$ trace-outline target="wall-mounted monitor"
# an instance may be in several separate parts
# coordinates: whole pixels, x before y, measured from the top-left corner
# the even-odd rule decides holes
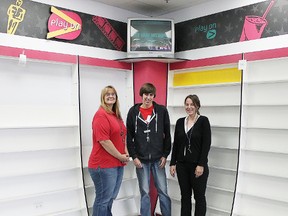
[[[127,25],[127,58],[147,58],[151,57],[153,58],[157,57],[162,58],[174,58],[175,42],[175,38],[174,21],[170,19],[144,18],[129,18]]]

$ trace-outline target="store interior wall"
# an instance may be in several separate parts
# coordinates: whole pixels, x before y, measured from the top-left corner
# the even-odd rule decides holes
[[[47,41],[43,41],[36,39],[27,38],[16,36],[11,36],[0,34],[0,44],[6,46],[17,47],[25,49],[31,49],[57,52],[61,53],[72,54],[79,53],[85,56],[108,59],[122,58],[125,54],[115,51],[83,47],[69,44],[64,44],[57,42]],[[240,43],[225,45],[218,47],[213,47],[179,53],[177,53],[177,57],[189,59],[196,59],[207,58],[251,51],[256,51],[282,47],[287,47],[288,39],[286,35],[274,38],[270,38],[253,41],[249,41]],[[192,19],[191,14],[195,14],[199,16],[205,15],[204,12],[200,13],[199,11],[205,11],[202,7],[209,8],[209,14],[225,10],[231,7],[239,7],[240,4],[251,4],[251,1],[247,2],[243,1],[240,3],[236,3],[236,1],[228,1],[232,4],[227,3],[227,1],[220,1],[222,2],[226,2],[226,4],[216,4],[216,2],[221,2],[216,0],[214,9],[207,5],[201,6],[202,10],[198,8],[193,8],[185,10],[183,13],[176,13],[170,14],[174,16],[176,21],[179,21],[185,19]],[[98,9],[91,11],[91,7],[83,6],[83,4],[75,3],[77,7],[74,7],[75,5],[71,9],[94,13],[108,17],[108,14],[116,14],[115,12],[111,13],[112,9],[108,7],[102,10],[98,7],[94,7]],[[119,10],[119,17],[116,18],[120,20],[126,20],[127,12]],[[55,0],[55,5],[67,7],[63,0],[63,5],[56,1]],[[129,14],[129,16],[135,16],[135,14]],[[180,14],[184,14],[181,18]],[[72,6],[72,3],[68,4]],[[109,18],[115,18],[114,16]]]

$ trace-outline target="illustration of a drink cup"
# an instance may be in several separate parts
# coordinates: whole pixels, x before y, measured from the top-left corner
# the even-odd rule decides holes
[[[257,16],[251,15],[245,16],[245,19],[241,35],[240,40],[241,41],[243,41],[257,39],[261,38],[263,32],[268,23],[266,19],[266,17],[268,13],[272,7],[275,1],[272,0],[269,5],[262,17],[261,16]]]
[[[252,16],[246,16],[245,18],[244,25],[242,31],[241,38],[240,36],[240,41],[250,40],[257,39],[261,38],[261,36],[267,24],[267,20],[262,18],[263,17],[256,16],[250,15]]]

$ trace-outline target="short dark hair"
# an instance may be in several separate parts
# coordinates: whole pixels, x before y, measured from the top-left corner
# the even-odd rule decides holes
[[[156,96],[156,87],[151,83],[145,83],[145,85],[144,83],[140,89],[139,94],[142,98],[143,94],[148,94],[152,93],[154,96],[155,98]]]

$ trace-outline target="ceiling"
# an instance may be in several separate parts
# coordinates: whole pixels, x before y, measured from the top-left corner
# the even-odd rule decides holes
[[[190,7],[191,7],[213,0],[93,0],[93,1],[101,3],[119,8],[150,17],[155,17],[163,15],[183,9]]]

